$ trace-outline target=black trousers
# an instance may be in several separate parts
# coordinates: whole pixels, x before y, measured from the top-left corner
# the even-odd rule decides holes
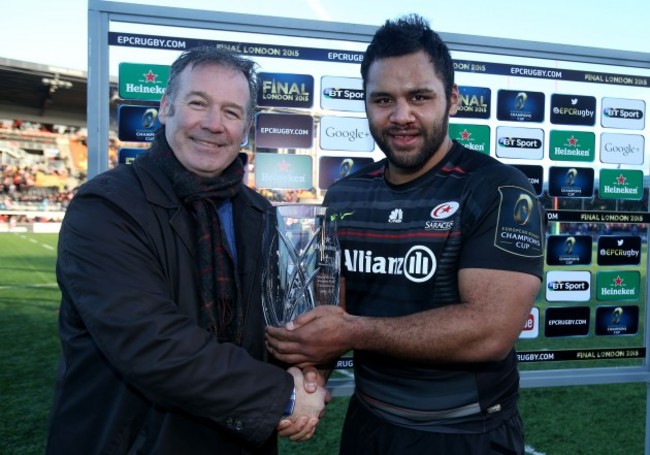
[[[380,419],[372,413],[353,395],[350,401],[342,433],[340,448],[340,455],[524,455],[524,438],[523,423],[518,413],[494,429],[484,433],[438,433],[415,430],[394,425]]]

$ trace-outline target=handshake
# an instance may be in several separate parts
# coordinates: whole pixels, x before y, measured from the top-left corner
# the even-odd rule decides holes
[[[302,371],[296,367],[292,367],[287,370],[294,377],[295,399],[293,411],[290,415],[283,418],[276,427],[279,436],[286,437],[293,441],[299,442],[308,440],[312,437],[320,420],[324,414],[326,405],[331,399],[331,394],[324,386],[326,379],[313,367],[306,367]]]
[[[352,348],[348,339],[351,325],[351,317],[342,307],[333,305],[321,305],[299,316],[283,328],[268,326],[266,330],[266,346],[270,353],[278,359],[288,364],[297,365],[287,370],[293,375],[296,396],[294,411],[288,418],[283,418],[277,426],[278,434],[283,437],[287,437],[293,441],[305,441],[312,437],[318,424],[324,413],[324,409],[331,399],[330,393],[324,388],[334,361]],[[325,369],[320,371],[316,366],[320,366]]]

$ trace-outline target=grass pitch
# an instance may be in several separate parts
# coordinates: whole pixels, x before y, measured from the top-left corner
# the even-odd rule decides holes
[[[57,235],[43,234],[1,233],[0,238],[0,455],[36,455],[44,452],[47,420],[53,393],[55,375],[60,349],[57,334],[57,318],[60,295],[54,276]],[[611,385],[557,387],[522,390],[521,408],[526,426],[527,453],[533,455],[643,455],[645,439],[646,384],[615,384]],[[339,435],[348,399],[337,396],[328,407],[327,414],[313,439],[305,443],[297,443],[281,440],[280,449],[281,454],[306,455],[331,455],[337,453]]]

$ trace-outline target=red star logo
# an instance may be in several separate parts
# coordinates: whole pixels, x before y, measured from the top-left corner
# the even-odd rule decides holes
[[[460,133],[461,135],[461,139],[464,140],[468,140],[470,137],[472,133],[468,132],[466,128],[464,131]]]
[[[622,286],[623,280],[620,276],[617,276],[614,281],[614,285],[617,286]]]
[[[574,148],[577,144],[577,139],[572,135],[567,141],[570,146],[574,146]]]
[[[145,77],[145,82],[150,82],[155,83],[158,76],[157,74],[153,73],[151,69],[150,69],[148,73],[142,75]]]
[[[278,164],[278,168],[280,172],[288,172],[290,165],[291,164],[287,163],[284,159]]]
[[[626,177],[621,174],[617,178],[617,183],[621,185],[624,185],[626,181]]]

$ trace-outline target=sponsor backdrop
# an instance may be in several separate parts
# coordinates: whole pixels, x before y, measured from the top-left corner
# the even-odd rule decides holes
[[[158,119],[158,106],[154,107],[135,105],[120,105],[118,108],[118,137],[121,141],[136,142],[148,142],[152,141],[156,130],[160,127],[160,123]]]
[[[650,94],[650,74],[647,69],[556,60],[505,56],[453,51],[460,101],[458,112],[450,119],[449,134],[455,140],[478,153],[484,153],[513,166],[528,177],[545,210],[546,234],[543,244],[546,268],[542,288],[519,339],[518,354],[523,369],[574,368],[602,365],[603,361],[618,365],[642,365],[645,354],[646,289],[648,254],[648,189],[650,154],[644,149],[650,130],[647,117]],[[319,201],[332,183],[383,157],[373,140],[365,117],[363,85],[358,71],[366,44],[224,31],[203,31],[203,35],[194,29],[185,38],[160,27],[151,35],[126,32],[109,31],[112,64],[119,67],[118,137],[124,143],[118,160],[129,164],[158,128],[157,107],[169,74],[169,65],[181,50],[202,44],[228,48],[255,59],[260,67],[258,107],[249,140],[242,146],[249,156],[250,184],[275,201],[283,191],[293,190]],[[432,207],[432,223],[441,223],[435,215],[444,208]]]

